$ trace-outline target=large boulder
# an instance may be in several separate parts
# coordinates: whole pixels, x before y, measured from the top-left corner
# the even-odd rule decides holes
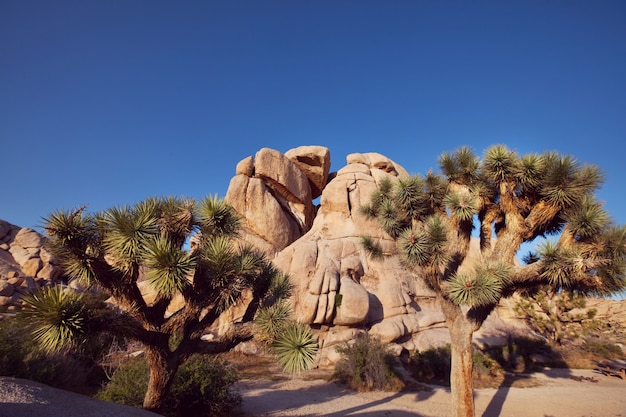
[[[311,188],[312,198],[314,199],[320,196],[327,183],[330,170],[330,166],[331,162],[329,149],[322,146],[302,146],[286,151],[285,156],[292,160],[307,177]]]
[[[278,151],[264,147],[253,157],[247,157],[236,166],[236,175],[231,180],[225,199],[244,219],[242,239],[258,247],[270,255],[281,250],[307,232],[312,225],[315,213],[310,180],[299,166],[304,166],[301,160],[297,163]]]

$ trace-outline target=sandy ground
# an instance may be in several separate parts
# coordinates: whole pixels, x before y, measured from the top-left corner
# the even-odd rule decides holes
[[[338,416],[447,417],[452,415],[450,391],[441,387],[430,386],[430,390],[409,392],[391,393],[386,392],[356,393],[336,384],[321,380],[293,379],[286,381],[248,380],[240,382],[238,388],[244,399],[242,411],[248,416],[280,417],[299,416]],[[527,375],[527,382],[535,387],[521,388],[501,387],[497,389],[475,389],[476,416],[489,417],[501,416],[514,417],[626,417],[626,380],[600,374],[591,370],[572,370],[556,369]],[[577,380],[571,377],[595,378],[596,383],[586,379]]]
[[[429,386],[427,390],[394,393],[384,392],[356,393],[334,383],[321,379],[295,379],[272,381],[265,379],[244,380],[237,384],[237,389],[243,396],[242,414],[247,417],[334,416],[349,416],[372,417],[377,416],[408,417],[447,417],[452,415],[450,391],[440,387]],[[528,375],[523,382],[533,387],[523,388],[501,387],[497,389],[476,389],[476,416],[489,417],[626,417],[626,380],[602,375],[590,370],[570,370],[557,369]],[[106,403],[74,393],[57,389],[31,381],[0,377],[0,417],[148,417],[157,415],[142,410],[111,403]],[[594,378],[597,382],[573,379],[572,377]]]

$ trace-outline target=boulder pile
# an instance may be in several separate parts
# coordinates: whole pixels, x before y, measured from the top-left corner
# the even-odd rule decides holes
[[[19,308],[21,299],[24,294],[55,281],[59,279],[62,271],[56,259],[45,247],[45,238],[31,228],[21,228],[0,219],[0,309],[5,309],[9,311]]]

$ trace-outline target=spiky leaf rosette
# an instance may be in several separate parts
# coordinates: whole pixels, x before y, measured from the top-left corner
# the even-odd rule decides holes
[[[199,225],[203,237],[218,236],[234,236],[239,232],[240,219],[234,209],[224,201],[215,196],[205,198],[199,203],[195,209],[195,216]]]
[[[313,365],[315,356],[318,349],[317,342],[309,327],[300,323],[292,323],[284,329],[282,333],[273,344],[273,349],[279,363],[285,371],[293,374],[300,373],[308,369]]]
[[[100,255],[101,238],[95,217],[84,215],[85,206],[72,211],[59,210],[54,212],[44,219],[44,227],[50,239],[49,243],[52,251],[60,261],[61,265],[68,276],[78,279],[88,285],[94,277],[91,268],[91,261]]]
[[[373,259],[380,260],[384,259],[384,252],[382,246],[377,242],[369,235],[365,235],[360,237],[361,244],[367,253],[371,255]]]
[[[603,183],[603,175],[601,171],[597,166],[591,165],[586,165],[582,167],[572,156],[560,156],[555,153],[546,153],[543,157],[545,166],[542,187],[542,196],[556,206],[567,209],[575,205],[575,203],[586,195],[595,191]]]
[[[457,182],[468,184],[472,183],[476,176],[479,164],[479,160],[471,148],[464,146],[452,153],[444,152],[439,159],[439,165],[443,174],[451,180]]]
[[[543,271],[541,275],[543,278],[547,278],[552,286],[558,288],[572,288],[574,275],[572,264],[573,254],[571,250],[567,250],[550,241],[547,241],[538,248],[538,252],[544,265]]]
[[[565,219],[568,223],[568,227],[577,238],[584,239],[600,234],[607,226],[610,222],[610,217],[606,211],[602,209],[601,205],[597,202],[593,200],[592,196],[587,195],[581,199],[580,204],[566,212]]]
[[[266,295],[275,301],[285,300],[289,298],[292,294],[295,287],[291,281],[289,276],[273,268],[270,270],[272,271],[270,283],[269,288]]]
[[[542,157],[538,154],[534,153],[524,155],[519,159],[515,173],[515,177],[520,187],[520,191],[525,192],[529,192],[536,189],[541,184],[541,180],[543,173],[544,163]]]
[[[486,306],[496,304],[500,299],[502,287],[502,282],[493,274],[480,275],[476,273],[456,273],[448,283],[448,296],[452,302],[458,305],[473,307]]]
[[[145,245],[160,234],[152,206],[147,204],[138,204],[135,208],[125,207],[114,207],[106,211],[102,216],[100,220],[105,229],[103,243],[107,252],[116,263],[116,267],[125,272],[129,272],[135,265],[139,264],[145,250]]]
[[[80,343],[85,335],[89,319],[87,311],[82,301],[82,295],[73,291],[65,290],[59,286],[44,288],[37,292],[23,297],[24,309],[21,314],[27,318],[32,328],[33,337],[44,351],[51,352],[66,350]]]
[[[286,301],[280,301],[270,306],[259,310],[255,319],[255,338],[262,342],[270,344],[274,343],[281,334],[287,325],[292,322],[292,313],[291,306]]]
[[[449,192],[444,199],[444,203],[452,215],[456,217],[461,221],[470,221],[477,212],[478,200],[475,195],[469,192],[457,192]]]
[[[495,145],[486,150],[482,166],[483,174],[488,180],[497,184],[511,179],[518,169],[518,158],[515,152],[510,150],[505,145]]]
[[[189,278],[195,267],[195,260],[190,253],[172,245],[171,241],[163,237],[160,237],[151,242],[146,248],[145,262],[147,267],[147,274],[148,280],[158,293],[167,297],[171,297],[177,292],[182,292],[190,283]]]

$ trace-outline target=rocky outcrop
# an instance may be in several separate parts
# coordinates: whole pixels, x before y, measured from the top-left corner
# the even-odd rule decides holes
[[[330,164],[330,156],[327,148],[315,146],[308,146],[290,150],[286,154],[267,148],[260,149],[254,157],[250,156],[239,162],[236,168],[236,175],[231,180],[225,199],[230,204],[241,214],[244,220],[242,238],[271,255],[281,250],[299,238],[311,228],[315,214],[314,200],[327,180]]]
[[[334,346],[352,339],[357,333],[366,331],[399,349],[417,350],[445,343],[449,340],[443,315],[439,309],[434,295],[415,274],[402,267],[399,258],[391,256],[380,261],[371,259],[360,244],[361,236],[368,235],[378,240],[391,253],[395,243],[375,221],[367,218],[360,213],[360,207],[368,203],[370,196],[383,179],[395,179],[408,176],[405,169],[393,161],[377,153],[348,155],[346,166],[337,171],[322,192],[320,207],[311,229],[299,239],[280,252],[273,261],[278,267],[290,275],[296,286],[293,302],[298,320],[318,330],[322,352],[320,364],[331,363],[337,359]],[[498,320],[496,312],[492,321]]]
[[[46,239],[34,230],[29,228],[21,228],[0,219],[0,309],[12,310],[18,308],[23,295],[42,286],[56,281],[60,278],[62,271],[56,259],[45,247]]]

